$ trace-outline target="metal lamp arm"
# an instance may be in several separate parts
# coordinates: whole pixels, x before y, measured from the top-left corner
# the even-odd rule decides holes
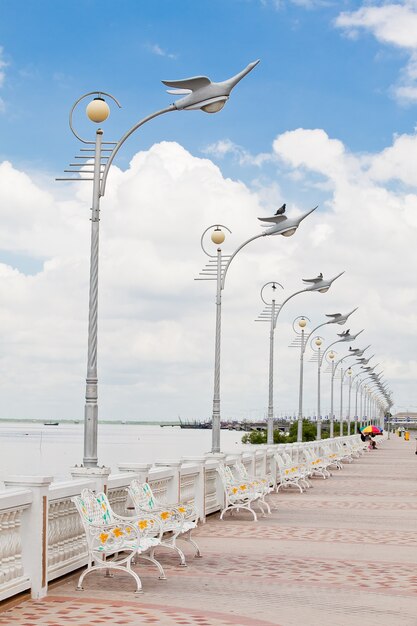
[[[334,368],[334,373],[336,373],[337,368],[340,363],[346,359],[346,358],[355,356],[356,355],[348,354],[347,354],[336,362]]]
[[[308,289],[302,289],[292,294],[284,300],[284,301],[279,307],[276,313],[274,323],[274,329],[275,329],[278,318],[281,311],[285,304],[290,300],[297,295],[306,291],[308,291]]]
[[[331,347],[340,342],[344,340],[337,340],[329,344],[329,345],[323,353],[320,362],[320,367],[322,366],[323,360],[325,356],[330,349]]]
[[[356,378],[362,374],[363,376],[363,372],[359,371],[357,374],[356,373],[354,377],[353,375],[352,382],[353,382]]]
[[[362,390],[362,385],[366,382],[371,379],[371,377],[367,377],[365,378],[360,381],[359,380],[358,388]]]
[[[351,365],[350,365],[348,369],[350,368],[351,369],[356,366],[360,364],[359,363],[355,363]],[[359,371],[358,374],[357,374],[351,378],[353,384],[353,382],[354,378],[359,374],[361,373]],[[345,371],[343,375],[343,379],[346,375],[347,371]],[[347,355],[350,356],[352,355]]]
[[[304,344],[303,353],[305,353],[305,351],[307,344],[314,332],[315,332],[320,328],[333,322],[329,321],[328,321],[322,323],[317,326],[310,332],[305,340]]]
[[[348,354],[346,355],[340,359],[335,363],[335,370],[340,363],[346,359],[346,358],[356,356],[352,354]]]
[[[227,263],[224,268],[221,284],[221,289],[223,290],[224,288],[226,276],[227,272],[232,261],[241,249],[243,248],[251,242],[259,238],[267,235],[268,234],[264,232],[250,238],[247,240],[236,249],[230,257]]]
[[[165,113],[178,110],[173,104],[170,106],[153,113],[149,115],[142,119],[138,122],[129,130],[122,136],[113,149],[110,155],[105,167],[103,171],[101,184],[100,189],[100,196],[104,196],[105,192],[107,178],[109,171],[111,165],[116,155],[121,147],[130,136],[132,134],[139,128],[149,121]]]

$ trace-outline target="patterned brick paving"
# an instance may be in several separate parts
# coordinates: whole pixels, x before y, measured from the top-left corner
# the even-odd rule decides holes
[[[389,502],[385,501],[373,502],[370,499],[366,500],[345,501],[341,500],[323,500],[319,501],[315,500],[299,500],[298,502],[293,500],[284,504],[280,509],[281,511],[287,509],[305,510],[306,509],[320,509],[318,508],[336,510],[340,509],[345,510],[358,510],[362,509],[371,510],[382,510],[386,511],[397,510],[402,510],[417,511],[417,502]]]
[[[282,540],[337,543],[341,542],[373,544],[417,546],[417,532],[397,531],[395,530],[375,533],[371,533],[366,529],[361,530],[357,529],[347,529],[319,528],[300,528],[291,526],[251,525],[253,526],[229,523],[221,526],[207,525],[199,532],[198,537],[205,537],[240,538]]]
[[[289,490],[270,497],[274,513],[254,524],[244,512],[219,522],[218,515],[212,516],[196,533],[204,558],[194,560],[189,556],[189,568],[180,568],[172,552],[161,551],[160,557],[168,577],[168,581],[159,581],[154,567],[139,562],[136,568],[142,580],[144,593],[135,598],[132,578],[117,574],[111,580],[95,574],[86,579],[84,592],[75,592],[77,576],[73,575],[51,585],[49,598],[39,602],[27,601],[0,615],[0,626],[85,626],[94,624],[140,626],[147,624],[207,626],[417,626],[417,490],[417,460],[413,446],[396,437],[381,444],[379,451],[367,454],[326,480],[314,479],[314,488],[301,495]]]
[[[257,556],[253,557],[246,556],[244,570],[242,570],[242,558],[240,554],[226,556],[221,553],[213,553],[204,559],[204,568],[199,568],[198,576],[206,576],[241,578],[265,578],[270,581],[301,584],[308,578],[309,585],[339,586],[345,588],[367,589],[378,591],[389,589],[397,594],[407,596],[417,596],[417,572],[414,564],[382,563],[351,561],[336,559],[332,560],[308,557],[296,558],[291,558],[284,552],[269,556],[265,562],[258,562]],[[189,570],[182,570],[175,575],[187,578],[197,574]]]
[[[134,626],[148,625],[183,626],[275,626],[269,622],[259,621],[226,615],[209,611],[204,616],[199,612],[171,607],[137,604],[130,602],[121,602],[101,600],[99,607],[95,599],[84,599],[76,600],[63,597],[50,596],[44,601],[33,602],[29,605],[26,603],[12,610],[0,614],[0,624],[6,626],[13,624],[24,626],[37,626],[41,625],[56,626],[70,625],[85,626],[100,624],[107,626],[119,625]]]

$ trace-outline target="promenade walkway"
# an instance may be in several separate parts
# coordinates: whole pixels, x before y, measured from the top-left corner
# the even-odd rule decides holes
[[[328,480],[314,479],[314,488],[304,494],[287,491],[272,496],[273,514],[254,523],[244,514],[220,522],[217,515],[209,518],[196,534],[205,558],[189,561],[189,568],[180,568],[169,552],[162,559],[168,577],[168,581],[157,581],[155,569],[144,565],[138,566],[145,591],[139,598],[134,597],[131,579],[119,576],[109,580],[93,575],[86,579],[84,592],[75,592],[76,575],[51,585],[48,598],[40,602],[27,601],[0,614],[0,626],[60,626],[115,625],[265,626],[417,626],[417,460],[414,443],[394,437],[378,449],[358,459]]]

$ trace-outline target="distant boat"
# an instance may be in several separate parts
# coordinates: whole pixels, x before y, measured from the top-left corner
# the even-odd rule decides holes
[[[46,422],[42,425],[49,426],[55,426],[59,425],[59,422]]]

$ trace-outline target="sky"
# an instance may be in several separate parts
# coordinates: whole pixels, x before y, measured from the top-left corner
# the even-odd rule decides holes
[[[98,89],[110,93],[120,101],[103,125],[105,140],[116,141],[139,119],[173,102],[161,81],[205,74],[215,81],[226,79],[257,58],[262,62],[236,87],[224,109],[215,115],[185,110],[150,121],[125,143],[115,161],[101,207],[99,307],[99,419],[145,420],[210,419],[213,390],[215,283],[193,281],[207,261],[199,245],[202,232],[212,224],[222,223],[232,231],[222,247],[230,255],[244,240],[262,232],[257,218],[272,214],[285,201],[290,217],[320,205],[292,238],[264,237],[248,245],[232,262],[223,294],[221,399],[223,419],[264,418],[268,406],[269,326],[254,322],[261,310],[260,288],[272,279],[283,284],[282,299],[303,287],[302,278],[345,272],[326,294],[299,294],[281,312],[275,338],[275,415],[295,415],[298,405],[299,353],[290,346],[294,338],[293,319],[304,314],[311,330],[326,320],[325,314],[358,309],[345,327],[325,327],[319,330],[326,346],[344,329],[365,330],[353,346],[366,350],[393,392],[394,411],[417,411],[416,307],[417,155],[417,1],[247,0],[176,1],[86,0],[29,2],[0,0],[0,385],[2,418],[83,419],[86,370],[91,184],[56,182],[81,147],[68,127],[68,113],[79,96]],[[304,411],[311,416],[317,412],[317,371],[308,346],[304,374]],[[93,140],[96,127],[86,119],[82,105],[76,110],[75,123],[79,131]],[[322,412],[329,413],[329,374],[322,375]],[[348,388],[343,389],[346,412]]]

